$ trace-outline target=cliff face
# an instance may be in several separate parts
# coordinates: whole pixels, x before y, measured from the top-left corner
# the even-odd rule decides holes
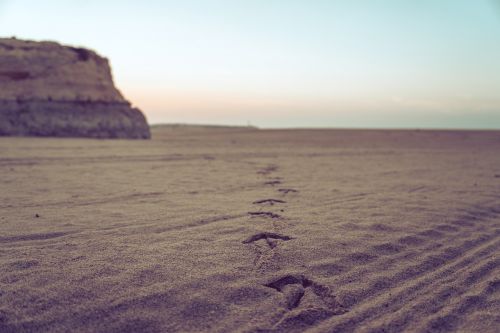
[[[131,106],[114,86],[108,61],[90,50],[65,46],[52,42],[37,42],[12,39],[0,39],[0,135],[68,136],[79,137],[122,138],[150,138],[149,127],[141,111]]]

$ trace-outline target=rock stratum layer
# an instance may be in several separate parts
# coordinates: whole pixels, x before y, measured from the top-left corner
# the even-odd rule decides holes
[[[50,136],[112,138],[150,138],[150,131],[146,119],[139,109],[133,107],[121,94],[114,85],[108,60],[87,49],[64,46],[54,42],[38,42],[13,39],[0,39],[0,135],[27,136]]]

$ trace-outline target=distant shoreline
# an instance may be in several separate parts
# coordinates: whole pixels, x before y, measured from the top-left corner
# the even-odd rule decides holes
[[[206,128],[210,128],[219,129],[228,128],[232,129],[236,128],[253,129],[259,129],[258,127],[249,125],[248,126],[238,125],[220,125],[214,124],[216,125],[208,124],[200,124],[178,123],[158,123],[156,124],[150,124],[151,129],[152,128]]]
[[[440,127],[433,128],[389,127],[384,128],[382,127],[310,127],[264,127],[264,128],[252,125],[244,126],[246,125],[234,125],[212,124],[175,123],[155,123],[150,125],[150,129],[158,129],[162,128],[175,129],[231,129],[254,130],[330,130],[363,131],[427,131],[425,132],[434,131],[460,131],[473,132],[480,131],[478,132],[493,131],[500,131],[500,128],[438,128]]]

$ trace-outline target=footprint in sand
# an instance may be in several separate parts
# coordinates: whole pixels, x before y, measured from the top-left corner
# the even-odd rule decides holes
[[[261,199],[263,200],[258,200],[253,202],[253,204],[268,204],[272,206],[272,205],[280,203],[286,203],[285,201],[277,199]]]
[[[292,237],[279,234],[270,232],[264,232],[253,235],[243,241],[244,244],[248,244],[260,240],[264,239],[266,241],[270,248],[275,248],[277,244],[277,240],[279,240],[286,241],[294,239]]]
[[[294,189],[286,188],[282,188],[278,189],[278,191],[286,195],[286,194],[291,193],[297,193],[298,191]]]
[[[306,307],[312,307],[325,306],[335,314],[344,313],[344,309],[336,301],[329,288],[318,283],[300,274],[292,275],[286,275],[268,283],[265,286],[276,290],[284,295],[284,302],[287,309],[291,310],[303,305]]]
[[[270,165],[266,167],[258,171],[257,170],[257,174],[263,175],[267,175],[273,172],[278,170],[278,166],[274,165]]]
[[[280,180],[270,180],[272,181],[268,181],[264,183],[264,185],[268,185],[273,186],[278,185],[282,183]]]
[[[249,212],[247,213],[251,216],[259,216],[268,217],[274,219],[282,218],[281,217],[281,215],[271,212],[264,211],[261,211],[257,212]]]

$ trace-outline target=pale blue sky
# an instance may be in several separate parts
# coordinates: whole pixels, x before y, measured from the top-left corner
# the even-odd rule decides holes
[[[425,0],[403,1],[373,0],[317,1],[313,0],[181,1],[58,1],[0,0],[0,35],[39,40],[54,40],[67,44],[89,47],[110,58],[116,83],[125,96],[143,110],[151,123],[178,122],[232,124],[252,124],[264,127],[429,127],[500,128],[500,0]]]

